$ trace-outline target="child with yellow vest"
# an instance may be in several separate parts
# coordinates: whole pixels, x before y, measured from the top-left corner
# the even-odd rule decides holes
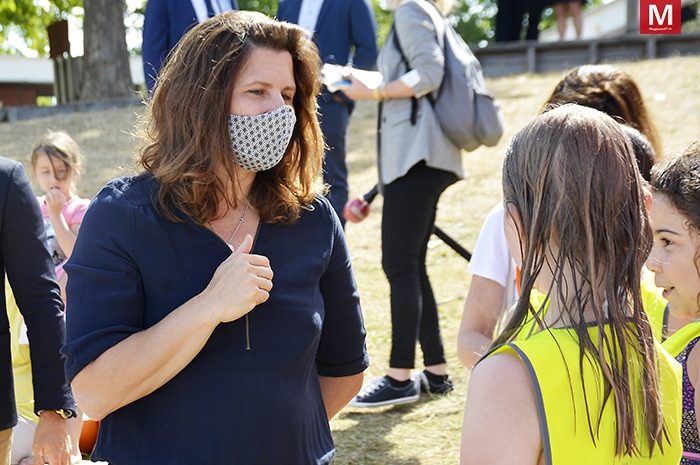
[[[564,105],[539,116],[514,136],[504,160],[503,179],[507,239],[511,253],[521,269],[521,296],[511,320],[492,348],[472,372],[465,409],[461,449],[461,465],[483,464],[498,465],[678,464],[681,458],[680,366],[656,341],[641,302],[640,273],[652,244],[652,234],[644,207],[641,181],[629,141],[616,121],[599,111],[574,105]],[[529,303],[535,285],[546,294],[549,305],[545,315]],[[530,317],[538,321],[541,331],[513,339]]]
[[[654,245],[647,265],[655,274],[656,285],[664,289],[662,296],[668,300],[671,312],[676,316],[684,318],[700,318],[700,143],[689,148],[680,156],[655,169],[652,176],[653,202],[651,218],[654,235]],[[682,385],[683,417],[681,433],[683,444],[683,465],[700,465],[700,445],[696,412],[700,399],[696,390],[700,383],[700,352],[697,343],[700,338],[700,322],[696,320],[686,325],[667,340],[664,345],[683,367]]]

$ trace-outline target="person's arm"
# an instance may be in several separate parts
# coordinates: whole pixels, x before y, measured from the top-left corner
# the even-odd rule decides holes
[[[339,412],[360,390],[363,379],[363,372],[367,367],[369,362],[365,346],[365,331],[358,293],[352,271],[350,256],[340,222],[326,199],[321,199],[320,206],[329,222],[323,224],[333,231],[330,257],[325,271],[320,280],[320,290],[324,301],[325,313],[322,331],[316,355],[316,362],[324,404],[329,419]]]
[[[65,335],[65,329],[59,290],[54,278],[53,263],[46,245],[44,224],[37,202],[21,165],[17,163],[9,171],[9,181],[7,190],[2,197],[5,201],[3,224],[3,233],[0,237],[0,246],[6,273],[18,307],[28,329],[35,404],[35,411],[40,417],[33,443],[34,454],[43,458],[52,465],[68,465],[70,456],[70,442],[64,419],[54,412],[58,409],[76,410],[63,370],[63,359],[59,351]]]
[[[687,356],[687,370],[690,381],[695,391],[694,398],[694,406],[695,412],[700,412],[700,344],[696,344]],[[700,415],[696,415],[696,422],[699,432],[700,430]]]
[[[458,356],[463,365],[468,368],[472,368],[479,360],[492,344],[494,331],[503,306],[505,288],[496,281],[477,275],[473,275],[464,307],[458,335]]]
[[[376,24],[371,6],[368,0],[345,0],[351,2],[350,9],[350,28],[352,37],[351,41],[354,47],[354,51],[352,61],[353,66],[359,68],[369,70],[375,67],[378,51],[376,32]]]
[[[460,465],[534,465],[538,463],[542,448],[538,417],[532,383],[525,367],[520,360],[510,353],[499,353],[488,357],[477,365],[471,374],[465,407],[461,441]]]
[[[511,259],[504,230],[504,214],[503,205],[500,201],[491,210],[484,221],[475,245],[469,267],[472,279],[464,308],[458,336],[458,355],[462,363],[468,368],[473,367],[485,350],[490,347],[498,321],[506,305],[506,286],[510,280],[514,279],[510,272]]]
[[[166,383],[187,366],[203,347],[218,324],[239,319],[269,297],[272,275],[267,258],[249,254],[253,241],[249,234],[238,249],[218,267],[210,283],[204,291],[175,309],[159,322],[149,328],[135,333],[108,349],[75,375],[72,382],[72,387],[80,405],[91,418],[99,420],[117,409],[149,394]],[[113,373],[121,373],[117,378]]]
[[[9,175],[10,179],[8,190],[4,193],[5,205],[3,219],[3,233],[0,237],[0,246],[7,277],[17,304],[28,330],[34,390],[35,410],[75,409],[74,403],[63,372],[63,358],[59,352],[65,338],[65,325],[60,291],[55,279],[53,263],[46,242],[44,225],[38,204],[21,164],[16,164]]]
[[[71,443],[67,421],[54,411],[42,411],[39,416],[39,420],[35,431],[32,452],[36,463],[54,465],[70,465]]]
[[[353,375],[341,377],[332,377],[320,376],[319,378],[322,396],[328,419],[330,420],[356,396],[362,386],[364,375],[363,373],[358,373]]]
[[[420,6],[414,3],[407,3],[396,9],[394,25],[394,34],[398,35],[402,50],[410,66],[411,70],[398,78],[384,84],[375,91],[366,87],[359,79],[351,76],[351,85],[342,91],[352,100],[381,100],[416,97],[420,97],[438,89],[444,76],[444,54],[438,40],[432,19],[428,13]],[[394,47],[393,40],[390,35],[384,47]]]
[[[144,16],[142,50],[142,54],[144,77],[148,92],[152,91],[157,77],[160,71],[163,60],[169,51],[169,35],[168,26],[169,20],[167,6],[165,0],[147,0]]]
[[[85,216],[74,252],[65,267],[68,274],[68,336],[64,351],[67,357],[66,370],[81,408],[92,418],[100,419],[117,409],[147,395],[167,382],[178,373],[195,357],[219,322],[232,321],[246,314],[256,305],[267,300],[272,284],[272,272],[266,257],[248,254],[253,240],[248,235],[237,251],[220,264],[206,288],[150,326],[144,324],[147,293],[143,287],[142,274],[156,271],[160,264],[151,262],[140,253],[148,246],[140,243],[137,230],[144,214],[124,198],[123,186],[117,183],[106,188],[97,197]]]
[[[57,189],[53,189],[46,193],[45,202],[48,212],[50,221],[54,230],[58,244],[66,257],[70,257],[76,240],[79,224],[69,225],[62,211],[67,201],[65,197],[61,191]]]

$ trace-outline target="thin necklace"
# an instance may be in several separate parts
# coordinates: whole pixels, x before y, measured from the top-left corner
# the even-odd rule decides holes
[[[238,224],[229,238],[224,242],[232,248],[231,242],[236,234],[240,228],[250,207],[250,202],[246,200],[246,206],[239,220]],[[217,233],[210,220],[208,223],[213,232]]]

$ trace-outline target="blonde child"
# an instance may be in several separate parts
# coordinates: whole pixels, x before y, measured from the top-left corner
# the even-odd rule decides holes
[[[512,318],[492,349],[472,371],[465,409],[460,463],[501,465],[678,464],[681,456],[680,425],[680,367],[656,342],[641,302],[640,273],[653,241],[644,205],[641,181],[630,142],[617,122],[599,111],[574,105],[565,105],[541,115],[516,134],[505,156],[503,175],[507,246],[521,271],[521,295]],[[547,295],[549,306],[544,316],[541,308],[533,308],[530,297],[535,286]],[[534,318],[542,330],[523,335],[519,331]]]
[[[682,365],[683,419],[681,433],[684,451],[681,465],[700,465],[700,444],[696,412],[700,399],[695,391],[700,384],[700,352],[697,343],[700,339],[700,296],[700,144],[695,144],[687,149],[680,157],[673,159],[654,170],[652,178],[653,202],[651,217],[654,234],[654,244],[647,266],[655,275],[656,285],[664,289],[663,296],[668,300],[671,313],[678,317],[696,319],[671,336],[664,344],[669,351]]]
[[[72,252],[81,223],[90,201],[77,195],[76,183],[79,178],[81,169],[81,156],[79,146],[69,135],[63,132],[48,132],[41,137],[32,149],[31,160],[34,177],[44,195],[37,198],[40,205],[46,228],[48,244],[53,257],[57,278],[61,287],[64,303],[66,278],[63,265]]]

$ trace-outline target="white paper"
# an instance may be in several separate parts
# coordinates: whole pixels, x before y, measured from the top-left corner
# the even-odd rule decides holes
[[[345,87],[349,86],[349,76],[351,75],[362,82],[366,86],[370,89],[378,88],[382,84],[383,80],[382,75],[376,71],[369,71],[352,68],[345,66],[336,65],[327,63],[323,65],[322,74],[323,84],[327,87],[330,92],[335,92]]]

